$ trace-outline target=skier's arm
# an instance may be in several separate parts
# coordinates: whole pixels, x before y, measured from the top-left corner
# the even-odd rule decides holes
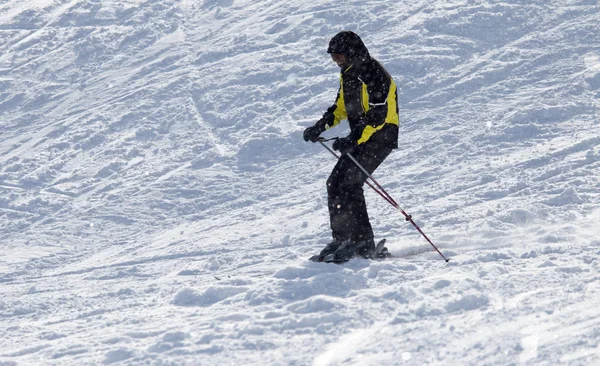
[[[347,115],[343,98],[343,88],[341,83],[340,88],[337,95],[335,104],[328,108],[321,119],[313,126],[309,127],[304,131],[303,136],[304,140],[307,141],[317,142],[319,137],[322,132],[340,123],[340,121],[347,118]]]
[[[386,122],[386,118],[388,114],[388,99],[391,83],[391,78],[382,76],[378,83],[374,83],[367,86],[369,98],[368,104],[369,108],[365,114],[366,120],[366,124],[375,128]]]
[[[323,118],[319,122],[323,123],[323,128],[328,129],[333,127],[339,124],[342,120],[347,119],[347,116],[344,99],[342,81],[340,78],[340,87],[338,91],[335,103],[324,113]]]
[[[396,86],[392,78],[386,75],[382,75],[377,82],[367,85],[368,99],[368,107],[361,121],[361,127],[357,128],[358,135],[356,139],[359,144],[368,140],[371,135],[383,127],[386,122],[398,124],[397,101],[396,103],[397,93]]]

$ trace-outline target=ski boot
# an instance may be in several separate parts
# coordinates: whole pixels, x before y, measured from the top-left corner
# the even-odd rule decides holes
[[[311,257],[310,260],[316,262],[323,262],[326,257],[331,255],[337,251],[339,249],[343,242],[342,240],[335,240],[334,238],[334,240],[326,245],[324,249],[322,249],[320,253]]]
[[[386,239],[381,239],[376,245],[373,239],[365,239],[356,243],[356,254],[366,259],[376,259],[378,260],[388,258],[392,256],[391,254],[385,246]]]
[[[358,255],[366,259],[371,259],[375,255],[376,249],[375,243],[373,239],[366,239],[357,242],[357,255]]]
[[[355,255],[359,255],[364,257],[375,250],[375,245],[373,239],[368,239],[364,240],[356,241],[347,240],[349,241],[344,241],[334,253],[330,254],[323,259],[325,262],[342,263],[346,262],[355,256]]]
[[[342,242],[335,252],[329,254],[323,258],[323,262],[336,263],[341,263],[346,262],[353,257],[356,253],[356,248],[353,242],[349,240],[345,240],[347,241]]]

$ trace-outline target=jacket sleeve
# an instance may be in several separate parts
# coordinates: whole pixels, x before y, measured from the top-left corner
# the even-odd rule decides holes
[[[328,129],[333,127],[339,124],[342,120],[347,119],[347,114],[345,106],[343,88],[343,82],[340,77],[340,85],[335,102],[332,106],[328,108],[326,112],[325,112],[321,121],[324,121],[324,129]]]

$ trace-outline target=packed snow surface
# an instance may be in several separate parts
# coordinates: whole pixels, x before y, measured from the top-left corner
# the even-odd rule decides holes
[[[265,0],[3,0],[0,9],[0,365],[67,365],[110,364],[135,365],[600,365],[600,123],[600,6],[596,0],[403,0],[399,1]],[[318,144],[303,142],[301,133],[334,102],[340,71],[325,52],[329,38],[344,29],[355,30],[394,77],[400,89],[400,145],[376,172],[375,177],[451,261],[446,263],[401,214],[375,193],[365,190],[376,238],[386,238],[394,259],[379,261],[356,259],[341,265],[308,262],[330,239],[325,182],[336,160]],[[346,135],[347,126],[327,131],[327,137]]]

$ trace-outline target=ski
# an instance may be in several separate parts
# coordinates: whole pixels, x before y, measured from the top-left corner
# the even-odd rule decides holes
[[[316,254],[318,255],[314,255],[308,259],[311,261],[316,262],[322,262],[321,257],[320,259],[320,255]]]

